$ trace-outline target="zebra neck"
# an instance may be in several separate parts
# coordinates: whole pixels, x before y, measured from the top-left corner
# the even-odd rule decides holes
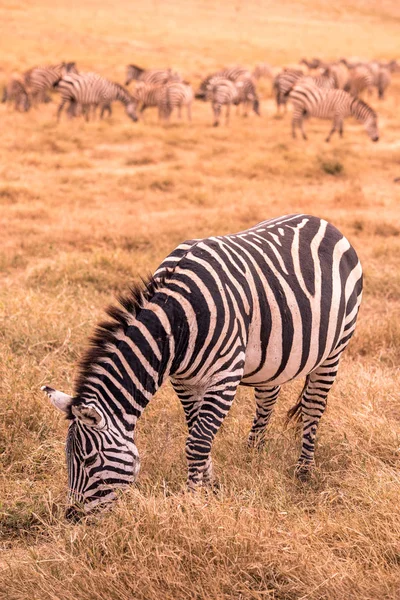
[[[117,427],[130,431],[134,429],[137,420],[158,389],[169,375],[174,358],[174,343],[169,319],[160,307],[142,308],[137,317],[133,316],[127,326],[119,328],[112,333],[112,339],[107,339],[107,351],[100,355],[88,369],[87,375],[80,386],[77,395],[80,401],[93,403],[105,413],[111,421],[118,421]]]

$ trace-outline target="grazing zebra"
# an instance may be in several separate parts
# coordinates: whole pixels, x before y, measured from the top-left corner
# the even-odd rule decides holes
[[[308,139],[303,128],[303,122],[304,118],[313,117],[332,120],[332,128],[326,140],[328,143],[334,131],[338,130],[341,137],[343,133],[343,119],[349,116],[353,116],[364,125],[369,136],[374,142],[379,140],[377,120],[377,115],[371,107],[361,100],[352,96],[343,90],[325,90],[312,86],[303,85],[300,83],[291,90],[289,97],[293,105],[292,130],[292,134],[295,139],[296,135],[296,127],[300,128],[304,139]]]
[[[214,481],[211,454],[213,440],[230,408],[239,384],[255,388],[256,412],[249,436],[249,445],[260,447],[281,385],[296,378],[307,377],[299,402],[289,411],[289,416],[301,416],[303,428],[302,446],[296,472],[301,479],[308,476],[314,463],[315,439],[319,421],[325,410],[328,393],[335,380],[341,355],[354,332],[362,293],[362,269],[355,251],[347,240],[333,225],[317,217],[301,214],[275,218],[236,234],[187,241],[179,246],[166,258],[144,290],[134,287],[118,306],[108,310],[111,321],[100,324],[91,342],[91,346],[81,365],[73,397],[48,387],[43,388],[55,406],[65,413],[70,420],[66,449],[71,506],[67,512],[68,517],[77,517],[77,502],[88,512],[101,503],[107,503],[115,499],[115,488],[122,488],[135,481],[139,470],[139,457],[134,438],[137,421],[157,390],[169,377],[184,409],[189,432],[186,444],[189,491]]]
[[[47,102],[51,99],[47,96],[47,92],[51,90],[59,79],[68,73],[78,73],[75,62],[71,62],[67,63],[63,62],[57,65],[39,66],[32,68],[24,73],[24,80],[25,86],[34,102]]]
[[[5,87],[3,91],[2,103],[10,102],[14,102],[14,109],[23,112],[27,112],[31,106],[31,102],[23,81],[20,76],[14,75]]]
[[[66,75],[56,83],[54,87],[58,90],[61,96],[61,102],[58,108],[57,115],[59,121],[62,111],[66,103],[69,102],[69,114],[75,114],[75,108],[79,105],[82,109],[82,113],[87,121],[89,120],[90,112],[91,107],[95,110],[100,105],[102,118],[105,109],[111,110],[110,104],[115,101],[119,101],[125,106],[127,115],[134,121],[137,121],[136,110],[136,100],[127,91],[124,87],[117,83],[108,80],[94,73],[88,73],[84,74],[70,74]]]
[[[260,116],[259,105],[259,100],[255,84],[253,79],[248,77],[243,78],[239,78],[234,82],[238,92],[238,98],[239,104],[243,104],[244,108],[244,116],[247,116],[248,110],[249,105],[251,105],[256,115]]]
[[[133,80],[137,80],[147,84],[160,85],[170,82],[181,82],[182,80],[181,76],[176,72],[174,72],[170,69],[144,69],[131,64],[127,66],[127,76],[125,85],[129,85]]]
[[[212,80],[206,92],[206,100],[210,101],[211,103],[214,116],[214,120],[213,127],[219,126],[219,122],[222,106],[225,105],[226,107],[225,124],[228,126],[230,114],[230,107],[232,104],[237,105],[240,103],[240,98],[238,88],[231,80],[225,79],[221,79],[216,77],[214,84]]]
[[[193,91],[190,85],[184,82],[172,82],[162,85],[147,84],[140,82],[136,85],[133,95],[140,106],[140,111],[142,114],[147,107],[157,107],[159,119],[164,119],[168,120],[174,108],[178,108],[178,117],[181,118],[182,105],[187,107],[188,120],[191,121],[191,106],[193,99]]]

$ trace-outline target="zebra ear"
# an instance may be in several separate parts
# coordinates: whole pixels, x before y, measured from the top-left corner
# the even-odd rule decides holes
[[[104,429],[106,425],[105,419],[102,413],[98,409],[91,405],[79,404],[77,405],[73,405],[71,409],[74,416],[78,419],[84,424],[88,426],[93,427],[97,429]]]
[[[61,411],[68,414],[68,410],[72,402],[72,397],[64,393],[47,386],[42,386],[41,390],[45,392],[50,399],[53,405]]]

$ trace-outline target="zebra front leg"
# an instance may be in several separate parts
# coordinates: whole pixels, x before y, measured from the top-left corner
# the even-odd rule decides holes
[[[280,390],[280,386],[272,386],[274,387],[262,388],[255,388],[256,412],[255,416],[248,439],[248,443],[249,447],[253,447],[258,449],[262,448],[265,442],[265,435],[266,429],[271,417]]]
[[[235,372],[235,378],[230,374],[208,389],[201,402],[186,443],[186,453],[188,464],[188,478],[187,483],[189,491],[195,491],[201,484],[214,485],[215,481],[210,453],[214,438],[231,406],[242,375],[244,360]],[[237,374],[240,369],[240,379],[237,378]]]
[[[332,356],[324,361],[316,370],[307,376],[305,389],[303,393],[297,409],[301,411],[301,417],[303,430],[301,451],[296,468],[296,476],[302,480],[307,480],[310,476],[312,468],[315,463],[314,455],[315,451],[315,440],[319,422],[326,408],[327,398],[329,392],[335,380],[337,374],[342,348]]]
[[[328,142],[330,141],[331,137],[336,130],[340,130],[339,131],[343,129],[342,124],[343,126],[343,121],[341,120],[337,117],[336,116],[333,120],[332,124],[332,128],[325,141]]]
[[[192,102],[188,103],[187,108],[187,113],[188,121],[191,122],[192,120],[191,107],[191,103]]]
[[[62,111],[67,101],[67,99],[65,99],[64,98],[58,107],[57,114],[57,122],[61,121],[60,120]]]
[[[217,103],[213,103],[212,107],[214,115],[214,121],[213,126],[215,127],[219,126],[219,119],[221,111],[221,105]]]

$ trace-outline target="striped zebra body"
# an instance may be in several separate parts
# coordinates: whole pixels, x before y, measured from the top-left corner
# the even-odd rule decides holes
[[[170,68],[166,69],[143,69],[135,65],[127,65],[127,76],[125,85],[130,85],[128,84],[135,80],[152,85],[162,85],[171,82],[181,82],[182,78],[177,72],[173,72]]]
[[[391,73],[389,69],[385,67],[380,67],[377,76],[377,80],[376,84],[378,91],[378,95],[379,99],[384,99],[386,91],[389,86],[391,82]]]
[[[283,104],[286,112],[286,106],[289,94],[292,88],[299,83],[311,86],[315,86],[322,89],[333,89],[337,87],[337,81],[334,73],[331,73],[329,69],[326,69],[325,72],[320,75],[304,75],[301,71],[287,69],[276,76],[274,83],[274,88],[277,106],[277,112],[279,113],[280,106]]]
[[[206,99],[211,102],[214,118],[213,127],[219,126],[222,106],[226,106],[225,124],[228,126],[230,114],[230,108],[232,104],[238,105],[240,101],[239,91],[235,83],[230,80],[217,77],[212,80],[206,92]]]
[[[188,241],[180,245],[166,258],[144,290],[133,289],[117,308],[108,309],[113,321],[99,325],[81,369],[73,398],[50,388],[44,388],[53,403],[71,419],[66,449],[71,501],[83,503],[86,511],[114,499],[116,488],[124,487],[135,480],[139,469],[139,459],[133,436],[137,421],[159,387],[169,377],[183,405],[188,427],[186,450],[188,465],[188,487],[192,490],[214,480],[210,453],[215,435],[228,412],[240,384],[255,387],[256,413],[248,440],[251,445],[261,445],[281,385],[296,378],[306,377],[306,385],[298,403],[290,412],[291,416],[301,414],[304,436],[297,470],[300,477],[307,475],[314,461],[315,436],[319,421],[325,409],[328,393],[335,379],[341,355],[354,332],[362,291],[362,270],[355,251],[341,233],[326,221],[307,215],[289,215],[267,221],[237,234]],[[74,516],[76,509],[70,508],[69,516]]]
[[[31,108],[31,103],[30,98],[25,86],[24,81],[20,76],[17,75],[12,77],[5,87],[3,91],[3,95],[2,100],[3,103],[14,103],[14,109],[22,112],[26,112]]]
[[[66,103],[69,102],[70,106],[81,107],[86,120],[89,120],[90,110],[95,110],[99,105],[101,108],[101,116],[103,116],[105,109],[111,110],[110,106],[112,102],[119,101],[125,106],[127,115],[133,120],[137,122],[136,109],[136,100],[127,91],[124,87],[117,83],[108,80],[95,73],[88,73],[84,74],[68,74],[58,81],[55,87],[59,92],[61,96],[61,102],[58,108],[58,120]],[[75,113],[72,109],[71,114]]]
[[[194,97],[193,90],[189,84],[176,82],[178,83],[170,83],[166,84],[165,97],[166,106],[163,110],[168,120],[174,108],[177,108],[178,114],[178,118],[181,119],[181,111],[183,106],[186,106],[188,119],[191,122],[191,108]]]
[[[360,65],[350,69],[349,81],[345,89],[354,97],[359,97],[365,90],[370,96],[375,84],[375,76],[371,70],[367,65]]]
[[[35,67],[29,70],[24,73],[24,79],[26,88],[31,97],[34,102],[46,102],[50,100],[46,93],[52,89],[59,79],[68,73],[78,73],[74,62],[67,63],[63,62],[57,65],[41,66]]]
[[[296,127],[300,128],[304,139],[308,139],[303,128],[303,122],[304,118],[313,117],[332,120],[332,128],[326,140],[329,141],[333,133],[338,130],[341,137],[343,133],[343,120],[349,116],[353,116],[364,125],[367,132],[372,141],[378,141],[379,137],[376,113],[371,107],[361,100],[352,96],[343,90],[325,90],[312,86],[307,86],[300,83],[293,88],[289,95],[289,97],[293,105],[292,130],[292,134],[295,139],[296,135]]]
[[[273,89],[275,97],[277,108],[277,113],[280,114],[280,107],[283,106],[286,114],[287,102],[288,95],[293,86],[304,77],[304,73],[300,70],[294,69],[286,69],[281,72],[277,74],[273,82]]]
[[[243,104],[244,108],[244,116],[247,116],[249,106],[252,106],[254,112],[260,117],[259,104],[259,100],[254,80],[250,77],[244,77],[238,79],[234,82],[238,92],[239,104]]]
[[[143,113],[148,107],[158,107],[158,116],[159,120],[168,118],[170,111],[168,107],[166,85],[147,84],[140,81],[134,88],[133,95],[140,107],[140,112]]]
[[[211,74],[206,77],[201,83],[198,91],[195,96],[196,98],[206,100],[207,90],[214,84],[221,80],[228,80],[234,82],[245,79],[251,79],[252,76],[250,72],[247,68],[239,66],[231,66]]]

